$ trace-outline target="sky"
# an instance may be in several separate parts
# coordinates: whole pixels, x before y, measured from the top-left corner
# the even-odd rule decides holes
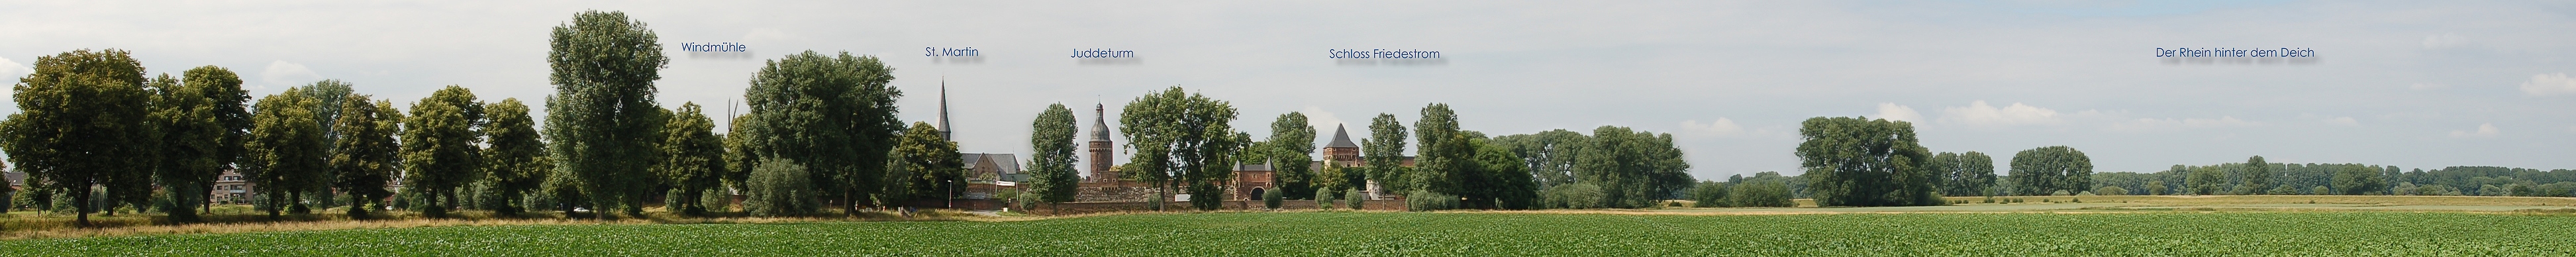
[[[944,82],[955,138],[966,152],[1027,154],[1030,121],[1050,103],[1071,105],[1088,130],[1093,104],[1108,104],[1112,121],[1121,103],[1172,86],[1232,103],[1243,115],[1233,125],[1260,138],[1282,113],[1305,113],[1327,141],[1334,126],[1348,125],[1364,139],[1368,119],[1384,112],[1411,124],[1425,104],[1445,103],[1455,108],[1463,129],[1501,135],[1619,126],[1672,135],[1702,180],[1766,171],[1798,174],[1797,125],[1807,118],[1860,116],[1912,122],[1923,145],[1937,152],[1982,152],[1995,157],[2002,174],[2014,151],[2068,145],[2089,155],[2098,172],[2154,172],[2176,164],[2208,165],[2262,156],[2275,163],[2360,163],[2417,168],[2496,166],[2548,169],[2576,168],[2576,47],[2576,3],[2557,1],[1577,1],[13,1],[0,3],[0,77],[23,77],[38,57],[79,49],[127,49],[155,75],[211,65],[241,73],[255,96],[328,78],[351,82],[357,91],[405,106],[448,84],[468,87],[487,102],[512,97],[534,104],[551,92],[545,60],[548,32],[584,10],[623,11],[657,33],[671,60],[657,85],[666,108],[690,101],[723,113],[765,61],[805,51],[877,56],[894,69],[905,120],[934,121]],[[1326,49],[1414,49],[1443,52],[1440,61],[1365,64],[1327,58]],[[2156,48],[2306,49],[2316,55],[2297,58],[2157,58]],[[685,53],[678,44],[736,42],[752,48],[745,54]],[[1137,58],[1112,62],[1069,59],[1075,49],[1133,50]],[[924,47],[975,48],[982,59],[924,57]]]

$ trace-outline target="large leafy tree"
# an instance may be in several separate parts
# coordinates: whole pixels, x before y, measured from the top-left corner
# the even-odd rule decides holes
[[[1177,187],[1186,187],[1192,195],[1191,206],[1204,210],[1219,209],[1224,190],[1220,185],[1232,177],[1231,163],[1245,139],[1229,125],[1239,114],[1228,102],[1185,92],[1182,87],[1174,86],[1162,91],[1141,96],[1125,106],[1121,116],[1121,130],[1129,140],[1128,146],[1137,150],[1126,173],[1144,178],[1148,182],[1168,190]]]
[[[2382,173],[2378,170],[2362,165],[2346,165],[2336,170],[2332,177],[2331,190],[2337,193],[2347,195],[2360,195],[2373,194],[2384,191],[2387,186],[2384,179],[2378,177]]]
[[[1412,190],[1411,168],[1401,165],[1405,158],[1401,155],[1406,150],[1408,133],[1403,125],[1394,115],[1382,113],[1373,119],[1369,128],[1371,132],[1370,137],[1362,141],[1362,159],[1366,167],[1364,172],[1368,180],[1377,182],[1387,193]],[[1355,184],[1354,188],[1365,188],[1365,184]]]
[[[2279,175],[2263,157],[2258,155],[2250,157],[2242,166],[2240,181],[2250,188],[2261,189],[2266,189],[2273,188],[2273,184],[2272,177]],[[2253,194],[2262,192],[2248,191],[2243,194]]]
[[[251,98],[248,92],[241,87],[243,83],[237,74],[224,68],[212,66],[203,66],[186,71],[184,78],[188,87],[199,91],[202,96],[210,99],[213,115],[221,133],[214,146],[214,158],[220,167],[215,170],[200,174],[196,181],[214,181],[222,170],[237,170],[243,168],[239,164],[247,154],[244,146],[253,123],[248,107]],[[211,183],[200,184],[201,193],[209,193],[213,188]],[[199,203],[205,210],[211,212],[211,206]]]
[[[666,127],[662,153],[666,154],[660,166],[656,167],[664,181],[680,192],[681,199],[700,199],[706,191],[717,189],[721,184],[722,177],[726,172],[722,135],[714,133],[714,121],[703,113],[702,107],[691,102],[682,105]],[[708,206],[701,206],[701,201],[671,201],[681,206],[665,206],[690,215],[701,215],[708,211]]]
[[[1032,122],[1031,146],[1032,150],[1029,170],[1034,180],[1027,184],[1028,192],[1038,194],[1039,201],[1050,203],[1071,202],[1078,193],[1078,185],[1080,178],[1073,164],[1077,161],[1075,141],[1077,132],[1077,121],[1070,109],[1059,103],[1048,105]]]
[[[1801,160],[1814,199],[1820,206],[1897,206],[1941,204],[1935,185],[1940,176],[1925,166],[1932,153],[1919,144],[1910,122],[1848,117],[1817,117],[1803,121],[1800,133],[1804,140],[1794,152]]]
[[[149,124],[153,94],[145,89],[144,69],[124,50],[89,51],[85,49],[37,58],[34,72],[21,78],[13,88],[14,100],[21,111],[0,124],[0,146],[18,168],[47,183],[35,186],[68,193],[76,203],[90,203],[95,196],[90,187],[103,186],[114,196],[129,196],[141,200],[150,189],[149,179],[156,162],[135,160],[153,157],[158,140]],[[88,215],[96,205],[77,204],[77,225],[89,226]]]
[[[1275,172],[1272,183],[1286,198],[1297,199],[1313,196],[1315,191],[1313,184],[1318,180],[1314,166],[1306,165],[1314,161],[1312,155],[1316,149],[1315,143],[1317,133],[1304,113],[1291,112],[1279,116],[1271,125],[1271,133],[1265,141],[1270,153],[1265,155]]]
[[[176,221],[200,221],[197,210],[205,205],[213,181],[232,160],[225,154],[236,154],[225,145],[233,132],[222,117],[225,107],[239,108],[238,99],[219,99],[208,95],[226,93],[225,87],[237,92],[240,81],[236,75],[219,67],[205,66],[189,70],[185,82],[164,76],[150,85],[154,94],[151,120],[158,133],[158,162],[154,168],[155,179],[168,193],[170,205],[169,219]],[[219,105],[218,101],[234,101],[233,105]]]
[[[657,35],[642,22],[630,20],[623,12],[586,11],[576,15],[571,23],[552,28],[548,60],[552,71],[548,81],[557,89],[549,100],[545,134],[553,140],[549,146],[558,168],[573,176],[576,185],[595,208],[620,205],[640,206],[653,183],[649,171],[658,132],[664,124],[658,117],[664,110],[656,106],[654,81],[659,79],[658,71],[668,65]],[[609,217],[605,212],[594,212],[601,218]]]
[[[1487,175],[1475,158],[1476,152],[1467,133],[1461,133],[1455,113],[1446,104],[1434,103],[1421,108],[1421,117],[1415,125],[1414,134],[1418,141],[1416,170],[1422,175],[1413,180],[1415,185],[1409,186],[1437,193],[1462,197],[1464,202],[1471,207],[1489,207],[1493,199],[1484,186]]]
[[[1601,205],[1616,208],[1637,208],[1652,205],[1654,201],[1671,197],[1695,183],[1686,172],[1690,166],[1684,161],[1681,151],[1673,144],[1671,135],[1632,130],[1625,127],[1603,126],[1595,129],[1586,146],[1579,148],[1586,152],[1578,154],[1574,171],[1577,181],[1600,187],[1604,194]]]
[[[1546,188],[1558,185],[1575,183],[1574,169],[1578,154],[1582,152],[1580,148],[1588,144],[1589,137],[1577,132],[1561,129],[1556,129],[1537,133],[1501,136],[1494,139],[1499,147],[1507,148],[1520,157],[1540,188]]]
[[[1493,201],[1471,201],[1467,203],[1470,207],[1488,209],[1530,209],[1537,205],[1539,188],[1534,178],[1524,165],[1524,158],[1518,155],[1509,148],[1493,144],[1491,140],[1475,139],[1470,141],[1475,153],[1474,162],[1479,171],[1483,173],[1482,180],[1472,181],[1465,187],[1485,197],[1491,197]]]
[[[903,185],[908,185],[906,194],[916,196],[940,195],[936,199],[948,199],[957,196],[954,190],[965,182],[965,165],[957,149],[956,143],[941,136],[937,127],[925,122],[917,122],[901,135],[893,152],[898,166],[907,171]]]
[[[529,192],[539,187],[552,167],[552,162],[546,151],[546,143],[540,139],[540,133],[534,127],[535,123],[528,107],[515,98],[509,98],[486,105],[485,109],[490,119],[483,132],[488,136],[488,147],[482,151],[484,163],[481,180],[490,185],[498,199],[486,201],[500,203],[493,210],[502,215],[515,215],[525,210],[525,206],[520,206],[519,201]]]
[[[850,213],[876,189],[884,188],[888,151],[894,147],[896,135],[906,126],[895,116],[899,110],[893,105],[902,92],[888,85],[894,71],[872,56],[855,56],[845,52],[828,56],[810,50],[767,62],[753,78],[745,96],[751,113],[738,121],[736,134],[744,139],[737,145],[744,158],[735,168],[761,167],[760,162],[787,160],[803,166],[819,197],[837,200],[836,204]]]
[[[1942,194],[1948,196],[1962,196],[1985,195],[1992,194],[1988,191],[1996,182],[1997,177],[1994,171],[1993,162],[1989,156],[1980,152],[1971,151],[1964,153],[1956,153],[1944,152],[1934,156],[1928,164],[1935,173],[1942,176],[1941,189]]]
[[[2061,189],[2071,193],[2091,190],[2091,177],[2093,168],[2088,157],[2078,150],[2064,146],[2050,146],[2026,150],[2016,153],[2010,165],[2012,178],[2017,183],[2015,188],[2022,195],[2049,195]]]
[[[481,177],[478,173],[483,171],[482,128],[485,122],[484,106],[467,88],[451,85],[435,92],[430,96],[410,105],[411,115],[401,121],[405,125],[401,133],[401,161],[406,169],[404,186],[416,193],[429,197],[422,212],[432,217],[444,217],[447,210],[459,205],[456,190]]]
[[[290,89],[282,93],[263,97],[254,105],[253,126],[245,141],[246,152],[242,162],[250,183],[257,185],[271,218],[279,217],[281,209],[303,213],[305,209],[300,200],[303,192],[317,191],[328,181],[320,178],[327,173],[330,143],[325,138],[313,106],[320,103],[300,89]]]
[[[332,184],[337,191],[350,197],[348,213],[352,218],[365,218],[369,203],[376,203],[375,207],[384,207],[380,199],[391,195],[385,188],[394,175],[401,155],[401,146],[396,142],[403,115],[388,101],[371,101],[371,96],[354,94],[346,97],[334,128],[340,136],[333,144],[338,151],[331,154],[329,161],[335,180]]]

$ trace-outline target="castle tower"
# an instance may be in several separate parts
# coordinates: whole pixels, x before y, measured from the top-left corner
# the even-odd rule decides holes
[[[1089,159],[1090,169],[1086,180],[1105,182],[1116,182],[1119,178],[1119,172],[1110,170],[1114,167],[1113,163],[1111,133],[1105,123],[1105,104],[1095,106],[1095,123],[1092,129],[1091,141],[1088,142]]]
[[[1331,142],[1322,148],[1322,152],[1325,158],[1339,165],[1352,166],[1357,166],[1361,164],[1359,145],[1353,143],[1347,133],[1345,126],[1338,123]]]

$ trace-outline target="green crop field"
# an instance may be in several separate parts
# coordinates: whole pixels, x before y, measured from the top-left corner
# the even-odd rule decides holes
[[[621,256],[625,255],[974,256],[1178,255],[1191,256],[1439,255],[1444,256],[1586,255],[1606,256],[1955,255],[1986,256],[2056,255],[2187,256],[2260,255],[2271,256],[2576,256],[2576,217],[2550,214],[2414,212],[2299,212],[1961,213],[1758,215],[1658,215],[1510,213],[1408,213],[1290,212],[1114,215],[1007,222],[829,222],[769,224],[703,224],[464,226],[388,229],[133,236],[0,241],[0,256],[302,255],[359,256],[402,255],[534,255]]]

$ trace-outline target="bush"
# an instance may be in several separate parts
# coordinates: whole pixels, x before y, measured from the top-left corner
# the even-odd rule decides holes
[[[806,167],[781,159],[769,161],[758,166],[750,174],[749,193],[744,207],[755,216],[792,216],[809,214],[817,205],[811,202],[815,199]]]
[[[1552,187],[1542,192],[1542,200],[1547,207],[1554,208],[1585,209],[1602,207],[1602,201],[1606,196],[1600,187],[1586,183],[1573,183]]]
[[[725,193],[727,191],[716,189],[708,189],[700,194],[699,204],[705,211],[712,212],[727,212],[731,211],[731,197]]]
[[[1726,200],[1728,193],[1727,183],[1715,182],[1701,182],[1690,190],[1690,194],[1691,198],[1694,202],[1692,207],[1726,207]]]
[[[1415,190],[1408,193],[1406,198],[1409,211],[1426,211],[1456,209],[1460,201],[1458,197],[1451,195],[1432,192],[1425,190]]]
[[[1284,200],[1284,193],[1280,192],[1280,190],[1267,190],[1262,195],[1266,209],[1279,209]]]
[[[1356,189],[1352,189],[1347,191],[1344,198],[1347,204],[1348,208],[1355,210],[1364,210],[1364,204],[1368,197],[1362,192]]]
[[[2084,192],[2080,192],[2074,196],[2098,196],[2091,191],[2082,191]]]
[[[2129,195],[2130,190],[2116,186],[2102,186],[2092,191],[2090,191],[2098,195],[2114,196],[2121,195]]]
[[[1332,209],[1334,206],[1335,200],[1334,196],[1336,195],[1333,190],[1317,190],[1313,199],[1317,201],[1317,205],[1318,209]]]
[[[2295,195],[2299,193],[2295,187],[2288,185],[2280,185],[2270,190],[2266,191],[2266,194],[2271,195]]]
[[[1767,180],[1759,182],[1749,182],[1731,188],[1728,201],[1732,206],[1743,207],[1795,207],[1796,203],[1792,199],[1785,183],[1778,180]]]
[[[2051,196],[2068,196],[2072,193],[2066,190],[2057,190],[2053,192],[2052,191]]]

